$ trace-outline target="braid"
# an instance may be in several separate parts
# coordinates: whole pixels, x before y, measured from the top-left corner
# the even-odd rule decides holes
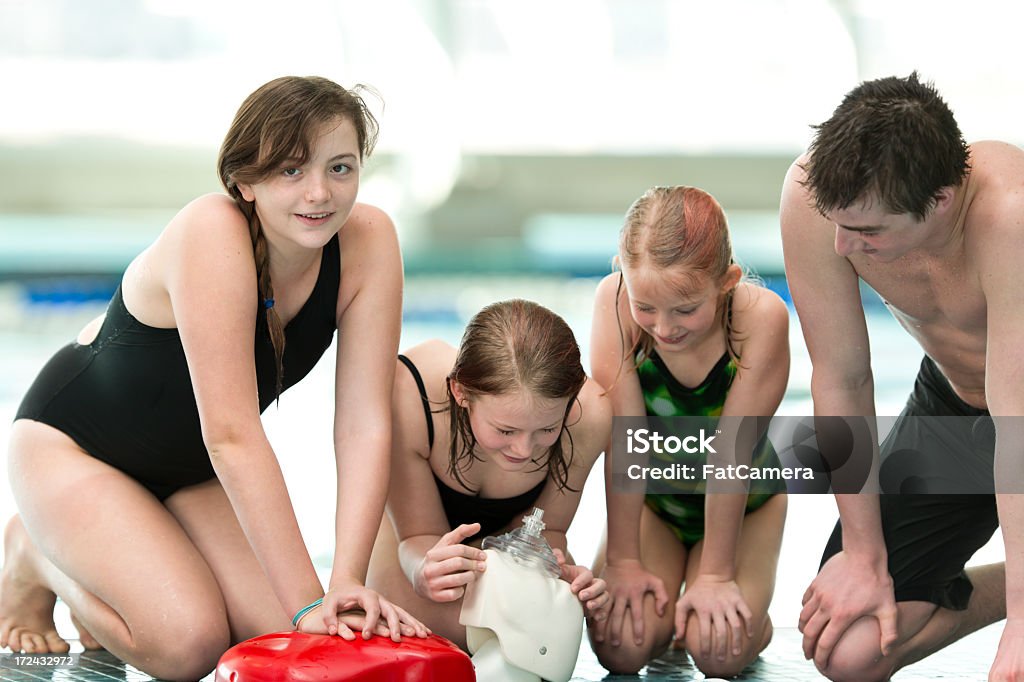
[[[237,198],[237,203],[248,219],[250,234],[253,244],[254,257],[257,270],[258,289],[261,306],[265,302],[274,298],[269,268],[270,262],[269,253],[260,220],[254,208],[254,204]],[[279,316],[274,307],[264,307],[270,339],[275,353],[276,377],[275,398],[279,398],[283,384],[283,357],[285,345],[284,329]]]
[[[259,294],[276,360],[276,400],[283,390],[283,359],[285,348],[284,326],[273,304],[273,288],[270,275],[269,250],[254,203],[244,200],[239,183],[250,185],[264,181],[286,162],[304,164],[310,159],[312,147],[323,126],[341,119],[352,123],[358,140],[360,165],[371,152],[377,139],[377,123],[359,93],[363,89],[360,85],[350,91],[325,78],[285,76],[266,83],[250,95],[239,109],[221,145],[217,166],[221,182],[247,219],[257,272]]]

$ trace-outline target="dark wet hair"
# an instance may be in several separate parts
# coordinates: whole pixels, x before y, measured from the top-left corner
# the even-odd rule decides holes
[[[817,210],[822,214],[847,207],[860,200],[876,196],[890,213],[912,213],[919,221],[924,219],[942,188],[959,185],[970,171],[969,149],[950,109],[930,82],[921,83],[916,71],[906,78],[890,77],[864,82],[847,94],[828,120],[814,127],[816,133],[809,149],[809,158],[802,167],[806,173],[804,184],[811,193]]]
[[[457,403],[451,389],[452,382],[458,382],[469,398],[482,395],[499,395],[521,390],[541,399],[569,399],[560,430],[568,437],[570,449],[568,456],[563,452],[561,434],[549,449],[546,464],[548,473],[560,490],[567,489],[573,444],[567,421],[570,410],[587,378],[581,363],[580,349],[569,326],[561,317],[537,303],[517,299],[489,304],[474,316],[466,327],[455,362],[447,380],[451,434],[449,471],[464,488],[470,490],[461,476],[478,456],[473,453],[477,441],[471,427],[468,410]]]
[[[257,183],[267,178],[289,159],[295,159],[301,165],[309,159],[314,137],[323,124],[339,118],[350,121],[356,130],[361,161],[370,155],[376,142],[378,130],[377,123],[360,94],[368,89],[361,85],[349,90],[325,78],[288,76],[272,80],[256,90],[242,103],[223,141],[218,158],[218,171],[221,182],[248,220],[257,270],[260,301],[272,300],[274,296],[269,267],[269,255],[261,223],[253,203],[243,198],[238,185]],[[277,372],[276,395],[281,393],[285,339],[283,326],[275,308],[266,308],[268,328],[275,353]]]

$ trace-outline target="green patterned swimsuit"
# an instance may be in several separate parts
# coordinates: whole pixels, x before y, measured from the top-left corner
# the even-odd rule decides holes
[[[673,375],[654,350],[637,368],[637,372],[648,416],[674,417],[679,416],[720,416],[729,390],[737,372],[737,365],[726,351],[701,384],[694,388],[684,387]],[[675,494],[647,495],[645,499],[647,506],[666,522],[685,547],[691,547],[704,537],[705,523],[704,494]],[[750,464],[756,468],[780,466],[777,454],[766,437],[758,443]],[[785,491],[785,483],[778,481],[771,491],[752,493],[747,498],[746,513],[756,510],[776,493]],[[705,460],[701,458],[697,463],[702,465]]]

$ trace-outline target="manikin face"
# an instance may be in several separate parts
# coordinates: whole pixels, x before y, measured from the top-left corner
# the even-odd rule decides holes
[[[549,399],[537,397],[525,390],[496,395],[466,396],[457,383],[453,381],[453,393],[460,404],[468,408],[470,425],[477,441],[476,452],[502,469],[517,472],[537,467],[538,463],[543,464],[549,449],[559,439],[569,399]]]
[[[632,318],[641,329],[651,336],[659,353],[681,351],[696,346],[710,334],[720,332],[717,311],[723,296],[739,279],[739,268],[734,265],[719,283],[707,277],[698,277],[694,287],[688,291],[681,291],[676,283],[685,280],[679,276],[682,272],[681,268],[657,269],[644,263],[622,270]]]
[[[355,202],[359,184],[360,149],[355,128],[348,119],[336,119],[321,126],[312,141],[309,160],[299,166],[298,161],[287,162],[262,181],[252,184],[239,184],[239,189],[246,200],[254,202],[266,236],[271,243],[280,244],[290,241],[307,248],[320,248],[338,231],[348,218]]]
[[[839,256],[848,257],[861,254],[879,263],[891,263],[909,252],[928,243],[935,232],[935,216],[945,213],[952,200],[952,193],[943,190],[935,206],[924,220],[918,220],[914,215],[907,213],[896,214],[888,212],[881,201],[869,199],[857,202],[846,208],[831,210],[824,217],[835,225],[835,251]]]

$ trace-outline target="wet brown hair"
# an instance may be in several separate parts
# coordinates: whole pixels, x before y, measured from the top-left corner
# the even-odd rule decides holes
[[[269,81],[248,96],[239,109],[223,141],[218,158],[218,171],[221,182],[248,220],[256,265],[261,305],[274,298],[269,265],[269,253],[255,204],[244,199],[238,185],[257,183],[267,178],[289,160],[297,160],[299,166],[309,160],[313,139],[324,124],[339,118],[351,122],[356,131],[361,161],[370,155],[376,143],[378,128],[360,93],[369,90],[362,85],[348,90],[325,78],[288,76]],[[283,379],[284,329],[275,308],[264,308],[276,360],[276,395],[280,395]]]
[[[580,349],[569,326],[561,317],[544,307],[531,301],[516,299],[494,303],[484,308],[471,319],[463,335],[455,362],[447,381],[451,434],[449,472],[469,491],[462,475],[478,457],[473,451],[477,441],[470,422],[468,409],[459,405],[451,390],[452,381],[458,382],[468,398],[483,395],[499,395],[521,390],[541,399],[569,399],[563,419],[559,437],[549,449],[546,463],[548,474],[562,491],[568,487],[569,468],[572,460],[572,437],[567,427],[568,415],[587,378],[581,363]],[[563,453],[561,432],[568,437],[570,449],[568,457]]]
[[[725,214],[719,203],[708,193],[698,188],[686,186],[657,186],[648,190],[634,202],[627,212],[619,241],[619,258],[623,266],[629,268],[647,264],[658,270],[685,268],[684,272],[673,272],[671,276],[680,292],[684,295],[701,285],[704,280],[716,281],[725,275],[734,261],[731,241]],[[738,362],[739,357],[734,348],[734,340],[739,340],[732,323],[733,288],[726,293],[722,313],[722,324],[730,356]],[[638,364],[651,355],[655,344],[649,334],[642,330],[630,354],[636,354]],[[626,341],[618,305],[623,289],[623,280],[621,274],[616,294],[616,311],[624,358]]]
[[[916,71],[905,78],[890,77],[864,82],[847,94],[828,120],[814,127],[817,132],[809,148],[808,160],[802,166],[806,173],[804,184],[809,190],[818,211],[824,215],[835,209],[843,209],[874,193],[890,213],[910,213],[919,221],[926,217],[942,188],[959,185],[970,171],[969,149],[951,111],[932,83],[920,81]]]

